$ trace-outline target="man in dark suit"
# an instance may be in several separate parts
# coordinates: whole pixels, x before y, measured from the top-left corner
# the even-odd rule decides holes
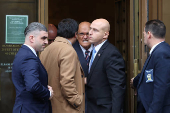
[[[146,61],[144,65],[141,73],[136,76],[136,77],[131,79],[131,85],[133,85],[133,87],[137,89],[138,101],[138,113],[169,113],[170,111],[170,47],[165,41],[166,28],[163,22],[159,20],[151,20],[147,22],[146,22],[144,30],[144,43],[151,49],[149,54],[150,54]]]
[[[75,44],[73,44],[73,46],[77,53],[82,67],[85,74],[85,77],[87,77],[88,73],[88,67],[90,58],[90,54],[93,48],[93,47],[89,41],[87,40],[89,40],[88,36],[89,38],[90,23],[88,22],[81,22],[79,25],[78,32],[76,34],[77,40]]]
[[[86,79],[88,75],[88,73],[89,63],[91,51],[92,51],[93,47],[89,41],[87,40],[89,40],[88,36],[89,38],[90,23],[88,22],[81,22],[79,25],[78,32],[76,34],[77,40],[79,40],[74,43],[76,44],[73,44],[73,46],[76,51],[79,58],[79,60],[83,69],[83,70],[85,74]],[[85,96],[85,112],[87,112],[87,99]]]
[[[12,73],[12,80],[16,90],[16,96],[15,103],[13,109],[13,113],[51,113],[51,107],[49,99],[51,99],[53,94],[53,92],[52,87],[48,86],[48,76],[46,71],[44,67],[38,57],[36,53],[44,50],[46,44],[48,44],[48,39],[47,41],[48,33],[46,27],[40,23],[36,22],[33,22],[27,26],[24,32],[25,36],[25,42],[17,53],[13,62]]]
[[[87,88],[86,92],[88,101],[87,112],[88,113],[123,113],[125,90],[126,89],[125,82],[126,77],[125,76],[125,66],[124,61],[121,55],[117,49],[116,48],[116,47],[109,43],[107,39],[108,39],[110,29],[110,25],[108,21],[104,19],[97,19],[92,22],[90,26],[89,37],[89,42],[91,42],[94,46],[94,47],[89,65],[89,74],[87,78]]]

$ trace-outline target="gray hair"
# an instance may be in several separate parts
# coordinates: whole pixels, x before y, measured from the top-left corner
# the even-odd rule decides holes
[[[36,31],[46,31],[47,33],[47,28],[42,24],[38,22],[33,22],[31,23],[26,27],[24,32],[25,36],[30,33]]]

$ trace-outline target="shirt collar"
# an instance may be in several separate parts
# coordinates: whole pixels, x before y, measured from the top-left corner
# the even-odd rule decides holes
[[[94,47],[96,51],[96,54],[102,46],[107,40],[104,41],[96,46],[97,47]]]
[[[26,44],[22,44],[24,45],[31,49],[31,50],[35,55],[37,57],[36,51],[30,46]]]
[[[67,39],[71,45],[73,44]]]
[[[89,54],[90,56],[90,54],[93,49],[93,45],[91,44],[90,48],[87,50],[90,51]],[[85,53],[86,49],[85,49],[79,44],[81,49],[82,49],[84,55],[85,57]]]
[[[161,42],[160,42],[154,45],[151,49],[149,53],[151,56],[151,54],[156,46],[158,46],[160,43],[165,42],[163,41]]]

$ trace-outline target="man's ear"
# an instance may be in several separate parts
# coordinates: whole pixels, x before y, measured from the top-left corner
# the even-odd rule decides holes
[[[35,40],[33,35],[31,35],[29,36],[29,40],[32,44],[34,41]]]
[[[103,39],[107,39],[109,35],[109,32],[105,32],[104,35]]]
[[[149,39],[152,37],[152,33],[149,31],[147,32],[148,38]]]
[[[77,34],[78,36],[78,32],[75,32],[75,36],[76,40],[78,38]]]

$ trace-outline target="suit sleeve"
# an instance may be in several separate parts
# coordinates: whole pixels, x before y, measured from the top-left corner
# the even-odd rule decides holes
[[[136,89],[140,78],[140,76],[141,74],[139,74],[134,78],[133,83],[133,85]]]
[[[37,59],[35,58],[28,58],[24,60],[21,65],[21,72],[24,78],[25,86],[26,86],[26,90],[32,93],[32,94],[38,98],[39,98],[43,100],[49,100],[50,94],[50,93],[47,87],[44,87],[41,83],[39,79],[40,78],[38,77],[42,75],[39,75],[39,63]]]
[[[158,57],[154,58],[155,60],[154,68],[155,67],[153,70],[155,72],[153,73],[154,77],[154,86],[153,95],[152,99],[153,97],[151,104],[149,106],[149,110],[148,108],[147,113],[160,113],[164,106],[163,106],[167,96],[165,95],[170,95],[166,93],[169,91],[170,87],[170,56],[166,55],[163,53],[162,53],[156,56]]]
[[[78,94],[78,91],[76,90],[75,77],[76,76],[82,76],[80,75],[76,75],[76,69],[77,71],[76,67],[77,63],[78,60],[77,55],[76,53],[72,47],[71,47],[64,48],[60,54],[60,65],[59,63],[60,67],[60,78],[61,90],[64,96],[72,106],[78,110],[80,109],[80,106],[82,102],[83,98],[83,96]],[[81,83],[81,80],[80,81]]]
[[[107,56],[109,56],[106,61],[107,62],[106,67],[106,71],[107,75],[110,85],[110,86],[112,90],[112,113],[123,113],[124,101],[126,85],[126,84],[125,80],[126,82],[125,70],[125,66],[124,61],[122,57],[118,51],[113,51],[115,52],[110,52],[110,55]]]

